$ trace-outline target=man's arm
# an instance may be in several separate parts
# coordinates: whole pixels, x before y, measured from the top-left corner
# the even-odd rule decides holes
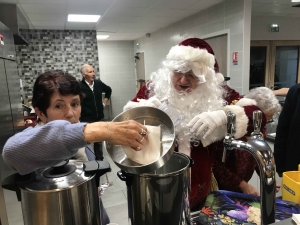
[[[109,99],[108,98],[104,98],[103,101],[102,100],[104,107],[106,105]]]
[[[104,99],[107,99],[106,102],[110,99],[112,91],[112,89],[107,85],[101,81],[102,85],[103,93],[104,91],[105,95]]]
[[[111,97],[112,89],[107,85],[101,81],[102,88],[104,93],[105,93],[104,99],[102,101],[104,108],[110,98]]]

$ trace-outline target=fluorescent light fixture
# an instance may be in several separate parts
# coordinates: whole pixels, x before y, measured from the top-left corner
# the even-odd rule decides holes
[[[71,22],[97,22],[99,20],[100,16],[101,15],[91,15],[75,14],[69,14],[68,17],[68,21]]]
[[[97,40],[107,39],[109,36],[110,35],[97,35]]]
[[[293,0],[290,2],[300,2],[300,0]]]

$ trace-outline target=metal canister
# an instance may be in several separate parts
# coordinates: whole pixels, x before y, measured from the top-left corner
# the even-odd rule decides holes
[[[158,169],[150,173],[138,174],[133,174],[123,171],[119,171],[118,175],[121,180],[126,181],[127,186],[128,206],[128,210],[130,222],[131,225],[164,225],[168,224],[177,225],[191,225],[189,201],[190,185],[190,168],[193,164],[193,161],[187,155],[180,153],[174,153],[165,165]]]
[[[7,178],[2,184],[3,188],[16,191],[18,198],[21,202],[24,222],[25,225],[84,225],[101,225],[100,214],[99,199],[97,185],[100,176],[110,170],[110,165],[106,162],[92,161],[83,163],[78,161],[70,162],[66,161],[54,167],[38,170],[28,176],[21,176],[17,174]]]

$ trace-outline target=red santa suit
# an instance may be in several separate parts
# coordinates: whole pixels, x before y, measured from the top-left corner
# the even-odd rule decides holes
[[[167,100],[185,116],[185,120],[176,129],[176,133],[178,141],[177,151],[182,152],[190,156],[195,162],[191,169],[191,182],[190,205],[193,210],[198,209],[204,202],[208,194],[211,180],[212,167],[215,159],[215,155],[216,151],[223,151],[223,145],[222,141],[226,133],[226,112],[230,111],[236,114],[236,129],[235,138],[241,138],[247,131],[247,127],[248,119],[244,111],[243,107],[230,105],[232,101],[240,99],[239,94],[225,84],[221,84],[220,78],[221,74],[218,73],[218,65],[214,57],[213,49],[203,40],[196,38],[192,38],[184,41],[172,48],[163,64],[162,68],[152,74],[148,83],[140,89],[135,98],[124,106],[124,110],[139,106],[144,106],[145,101],[150,106],[156,107],[159,105],[152,99],[158,99],[161,101]],[[212,112],[219,111],[225,115],[225,122],[216,128],[205,138],[200,134],[196,140],[190,142],[191,138],[186,134],[189,129],[189,122],[193,119],[205,112]],[[173,85],[171,79],[173,75],[173,71],[179,71],[183,73],[191,71],[199,78],[198,86],[189,93],[183,94],[178,94]]]

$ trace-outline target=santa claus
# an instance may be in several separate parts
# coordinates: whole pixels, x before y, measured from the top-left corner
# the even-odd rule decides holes
[[[243,107],[234,105],[230,105],[232,101],[240,99],[240,95],[222,82],[224,80],[223,75],[219,73],[219,68],[212,49],[208,43],[201,39],[195,38],[191,38],[183,41],[176,46],[172,47],[162,65],[156,72],[152,73],[149,81],[145,86],[141,88],[133,100],[129,102],[124,106],[124,110],[140,106],[146,106],[159,107],[163,102],[169,114],[173,110],[171,117],[176,127],[177,150],[191,156],[195,163],[191,170],[191,183],[190,204],[192,209],[198,209],[204,202],[208,194],[211,180],[211,173],[216,151],[223,151],[222,140],[226,134],[226,126],[227,120],[226,113],[230,111],[236,114],[236,127],[235,138],[239,138],[245,135],[247,131],[248,118],[245,113]]]

